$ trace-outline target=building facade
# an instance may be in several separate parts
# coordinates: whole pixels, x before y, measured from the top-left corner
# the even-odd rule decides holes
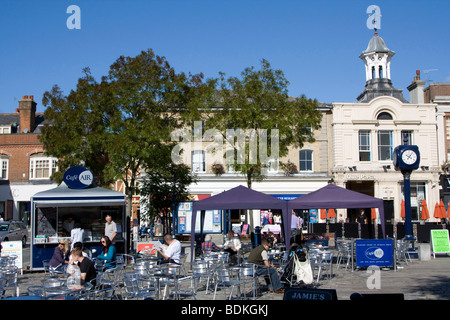
[[[413,172],[411,176],[411,193],[412,221],[420,221],[422,199],[426,200],[429,208],[434,208],[435,203],[439,200],[439,178],[440,168],[438,150],[436,104],[426,103],[420,97],[420,84],[416,79],[410,87],[410,103],[403,97],[402,90],[394,88],[391,79],[390,62],[395,53],[388,49],[383,39],[375,33],[367,48],[360,56],[365,65],[366,75],[366,82],[364,90],[357,98],[357,102],[349,103],[333,103],[332,121],[333,135],[334,165],[331,170],[334,181],[337,185],[383,199],[385,204],[385,216],[388,223],[402,222],[401,205],[403,198],[403,175],[394,169],[392,159],[392,150],[402,143],[418,145],[421,154],[420,169]],[[354,222],[359,211],[338,209],[338,217]]]
[[[449,201],[450,203],[450,83],[429,83],[429,86],[423,89],[423,98],[426,103],[432,103],[436,104],[437,121],[438,131],[437,129],[438,139],[439,164],[441,165],[443,171],[440,177],[440,197],[448,211]],[[418,75],[420,76],[419,70]]]
[[[331,136],[332,132],[331,122],[332,118],[331,105],[319,104],[319,109],[322,113],[321,128],[313,131],[315,142],[305,143],[302,148],[291,148],[286,156],[279,159],[279,163],[285,163],[290,162],[296,166],[298,173],[286,174],[279,165],[277,170],[268,169],[264,180],[252,183],[252,189],[286,200],[292,199],[319,189],[329,183],[331,178],[329,169],[332,165],[333,158],[330,156],[332,151]],[[191,167],[192,171],[197,174],[198,182],[190,186],[190,192],[192,199],[199,200],[225,191],[240,185],[247,186],[246,178],[240,173],[234,171],[232,167],[224,163],[224,173],[219,175],[213,173],[212,166],[219,159],[207,150],[213,142],[204,141],[200,143],[190,142],[179,145],[183,150],[183,162]],[[252,227],[259,225],[260,210],[238,211],[232,211],[232,222],[253,223]],[[305,221],[309,220],[305,215]]]
[[[24,96],[19,102],[19,107],[15,113],[5,114],[0,114],[0,153],[1,169],[0,186],[0,216],[5,220],[20,220],[28,224],[30,217],[30,199],[35,193],[53,188],[57,185],[50,180],[50,176],[58,169],[57,164],[57,159],[49,156],[45,155],[42,143],[39,141],[40,129],[44,121],[42,113],[36,113],[36,103],[33,99],[33,96]]]

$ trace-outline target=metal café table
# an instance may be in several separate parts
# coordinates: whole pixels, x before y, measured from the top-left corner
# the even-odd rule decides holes
[[[74,295],[76,296],[86,292],[92,290],[94,286],[88,282],[81,284],[78,286],[74,286],[70,289],[67,285],[67,278],[58,278],[59,283],[56,281],[49,285],[46,286],[44,279],[44,287],[43,292],[44,298],[49,299],[61,297],[63,299],[72,299]]]
[[[165,287],[167,288],[172,280],[175,288],[175,292],[178,292],[178,278],[180,275],[181,265],[175,264],[160,264],[153,274],[154,278],[155,276],[157,290],[156,291],[156,297],[159,301],[161,288],[161,284],[165,282]],[[164,292],[163,301],[165,298],[166,292]]]

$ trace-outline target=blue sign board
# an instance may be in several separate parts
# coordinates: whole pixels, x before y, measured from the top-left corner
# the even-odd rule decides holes
[[[88,187],[93,184],[94,177],[92,172],[88,169],[82,166],[76,166],[70,168],[65,172],[63,176],[63,180],[69,188],[74,189],[83,189]]]
[[[393,239],[358,239],[355,241],[356,257],[356,265],[359,267],[368,267],[372,266],[387,267],[393,266],[394,261],[393,252],[394,254],[393,245]]]
[[[303,195],[301,194],[271,194],[271,196],[285,201],[289,201],[299,197]]]

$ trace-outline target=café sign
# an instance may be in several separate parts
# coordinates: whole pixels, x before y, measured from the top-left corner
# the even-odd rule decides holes
[[[82,166],[76,166],[70,168],[65,172],[63,176],[63,180],[69,188],[74,189],[83,189],[88,187],[93,184],[94,176],[92,172],[88,169]]]
[[[388,267],[393,266],[393,243],[392,239],[358,239],[355,241],[356,261],[356,265],[359,267],[371,267],[369,266]]]

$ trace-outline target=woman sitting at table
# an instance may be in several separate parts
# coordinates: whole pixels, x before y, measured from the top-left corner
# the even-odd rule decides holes
[[[61,269],[64,265],[68,263],[69,262],[65,259],[69,251],[69,245],[68,240],[59,240],[59,244],[58,245],[55,249],[52,257],[50,261],[49,260],[49,265],[55,270]]]
[[[102,251],[96,258],[105,262],[105,268],[108,269],[114,268],[116,265],[116,249],[114,245],[112,245],[110,240],[108,236],[105,235],[101,237]]]

